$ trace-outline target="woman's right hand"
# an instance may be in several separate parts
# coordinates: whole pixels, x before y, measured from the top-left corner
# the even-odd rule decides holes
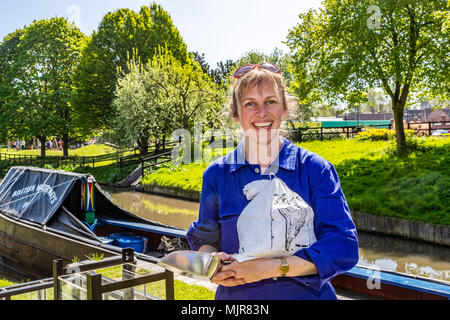
[[[223,271],[222,270],[221,272],[223,263],[226,262],[230,263],[234,261],[234,258],[230,255],[224,252],[217,252],[213,254],[215,255],[220,259],[221,263],[221,265],[217,273],[211,278],[211,282],[221,285],[229,287],[245,284],[245,282],[243,279],[235,278],[235,272],[231,270]]]

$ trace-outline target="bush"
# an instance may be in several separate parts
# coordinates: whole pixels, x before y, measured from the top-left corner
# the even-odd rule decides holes
[[[386,128],[378,129],[374,128],[370,128],[368,129],[360,132],[356,135],[355,139],[358,141],[385,141],[394,140],[396,135],[396,132],[392,130],[384,129]],[[415,135],[415,131],[413,130],[407,129],[406,128],[405,133],[406,138],[411,138]]]
[[[394,139],[395,135],[395,131],[390,130],[386,129],[379,129],[371,128],[364,131],[362,131],[357,134],[355,138],[358,141],[386,141]]]

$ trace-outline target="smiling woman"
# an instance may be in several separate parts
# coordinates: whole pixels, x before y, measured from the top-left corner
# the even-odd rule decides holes
[[[235,121],[240,123],[247,141],[245,151],[245,157],[251,163],[260,164],[263,171],[275,160],[282,145],[282,141],[279,135],[279,131],[283,117],[287,116],[288,112],[288,100],[286,96],[286,89],[283,83],[279,68],[271,64],[266,63],[258,65],[247,65],[240,68],[235,72],[235,84],[232,92],[231,113]]]
[[[210,280],[219,285],[215,299],[337,299],[329,279],[352,268],[358,260],[358,245],[355,226],[353,222],[335,170],[332,164],[315,154],[299,147],[281,136],[279,132],[282,119],[288,114],[288,100],[282,78],[278,67],[265,63],[241,67],[235,74],[235,81],[232,88],[231,115],[244,131],[244,139],[235,150],[211,164],[203,173],[203,178],[198,220],[192,223],[187,233],[187,239],[192,249],[204,252],[212,252],[222,260],[229,262]]]

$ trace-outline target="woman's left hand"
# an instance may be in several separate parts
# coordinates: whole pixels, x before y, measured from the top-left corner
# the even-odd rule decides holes
[[[245,283],[249,283],[259,281],[263,279],[275,277],[277,272],[279,269],[279,259],[265,259],[262,258],[258,259],[248,260],[240,263],[236,261],[222,267],[221,271],[234,271],[234,277],[238,279],[242,279]]]

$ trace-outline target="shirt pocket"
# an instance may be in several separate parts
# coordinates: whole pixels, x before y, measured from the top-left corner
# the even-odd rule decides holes
[[[229,254],[238,253],[239,249],[239,242],[237,230],[237,221],[239,217],[240,213],[234,212],[229,212],[227,213],[222,213],[219,218],[220,229],[221,233],[221,241],[220,243],[221,247],[221,251],[225,252]]]

